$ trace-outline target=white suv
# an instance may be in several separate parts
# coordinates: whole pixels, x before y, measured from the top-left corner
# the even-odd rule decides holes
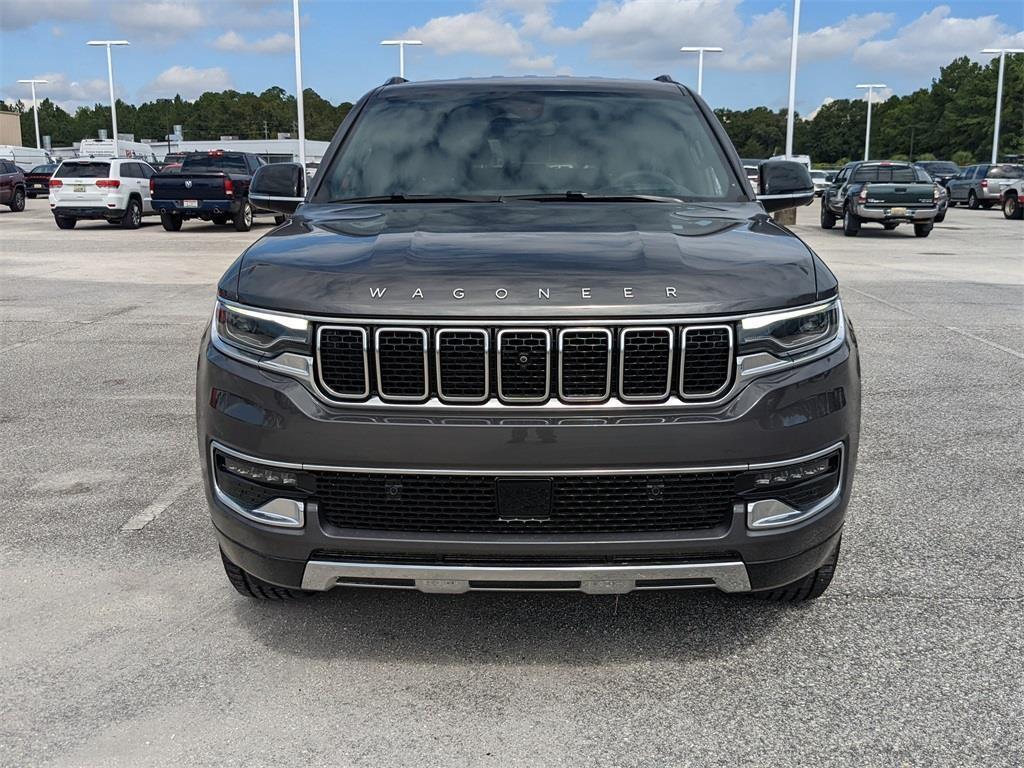
[[[90,158],[65,159],[50,179],[49,201],[57,226],[62,229],[73,229],[79,219],[104,219],[111,224],[117,224],[124,228],[135,229],[139,227],[144,215],[154,215],[149,190],[149,179],[156,173],[152,167],[143,161],[132,159]]]

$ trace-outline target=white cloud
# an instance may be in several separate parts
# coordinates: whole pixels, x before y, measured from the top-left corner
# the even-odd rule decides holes
[[[822,108],[834,102],[836,99],[832,97],[825,97],[819,106],[810,112],[809,114],[800,116],[804,121],[810,121],[815,118]]]
[[[499,8],[495,4],[481,11],[431,18],[424,26],[411,28],[405,33],[405,37],[422,40],[433,52],[441,55],[464,54],[474,54],[507,59],[510,69],[520,72],[552,71],[556,67],[555,55],[536,53],[533,45],[522,38],[518,28],[497,14]],[[514,4],[516,0],[502,0],[502,8]]]
[[[203,69],[179,65],[175,65],[165,70],[143,89],[147,98],[172,97],[179,94],[186,99],[195,99],[204,92],[225,90],[233,87],[232,79],[225,69],[218,67]]]
[[[94,11],[89,0],[1,0],[0,5],[0,30],[11,31],[30,27],[40,22],[57,20],[64,21],[80,20],[86,18]]]
[[[252,41],[247,41],[244,37],[233,30],[229,30],[217,38],[212,45],[219,50],[230,52],[268,54],[292,52],[293,48],[293,39],[291,35],[284,33],[278,33],[265,38]]]
[[[56,72],[46,72],[32,75],[32,79],[40,79],[49,81],[44,84],[37,85],[37,96],[40,100],[48,98],[66,110],[72,112],[79,106],[109,102],[108,81],[104,78],[99,78],[80,81],[72,80],[67,74]],[[28,85],[13,82],[3,86],[4,101],[12,103],[20,99],[27,105],[31,99],[31,93]],[[118,98],[124,98],[119,91]]]
[[[986,56],[979,52],[984,47],[1024,47],[1024,31],[1013,31],[994,15],[971,18],[953,17],[949,5],[941,5],[923,14],[909,24],[899,29],[896,35],[890,39],[866,41],[859,46],[853,56],[854,63],[877,70],[922,73],[933,72],[957,56],[967,55],[977,60],[985,60]]]

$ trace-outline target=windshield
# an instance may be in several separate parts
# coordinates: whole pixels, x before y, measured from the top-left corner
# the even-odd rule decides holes
[[[1007,164],[992,167],[988,174],[988,178],[997,178],[1012,179],[1024,177],[1024,165]]]
[[[106,162],[78,162],[74,163],[65,163],[60,166],[53,176],[60,178],[106,178],[109,174],[110,164]]]
[[[814,179],[819,179],[824,180],[827,178],[827,174],[823,171],[815,171],[810,171],[810,176]]]
[[[694,102],[679,93],[584,91],[490,87],[454,90],[447,88],[385,91],[370,103],[331,164],[313,200],[320,202],[395,196],[482,197],[576,193],[593,196],[660,195],[696,200],[742,201],[748,199]]]
[[[57,166],[50,164],[45,165],[40,165],[33,168],[29,173],[51,173],[55,170]]]

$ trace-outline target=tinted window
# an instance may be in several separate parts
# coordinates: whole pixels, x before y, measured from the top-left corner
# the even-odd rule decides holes
[[[122,163],[120,166],[120,174],[121,178],[139,178],[140,176],[137,163]]]
[[[902,183],[912,183],[918,180],[918,170],[910,166],[874,165],[865,165],[859,167],[854,173],[852,181],[857,182]]]
[[[41,165],[34,167],[31,171],[31,173],[51,173],[55,170],[57,166],[52,164],[50,165]]]
[[[109,174],[110,164],[105,162],[77,162],[75,163],[65,163],[60,166],[54,175],[59,178],[106,178]]]
[[[1024,177],[1024,165],[1006,164],[991,167],[987,176],[991,178],[1020,178]]]
[[[234,154],[212,155],[195,154],[187,156],[182,162],[182,173],[226,173],[247,174],[248,170],[244,154]]]
[[[155,174],[155,170],[149,165],[144,163],[140,163],[139,165],[141,172],[142,177],[147,179],[151,177]]]
[[[678,93],[602,91],[480,87],[455,91],[450,88],[386,91],[369,103],[325,175],[314,199],[319,201],[396,195],[483,196],[577,192],[599,195],[646,194],[677,196],[689,199],[745,200],[745,194],[694,102]]]

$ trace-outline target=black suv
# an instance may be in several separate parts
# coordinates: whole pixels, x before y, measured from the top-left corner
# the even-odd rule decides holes
[[[290,598],[339,586],[406,588],[445,593],[493,589],[579,590],[588,593],[707,587],[792,601],[818,597],[833,578],[856,459],[860,417],[859,366],[853,332],[843,312],[836,279],[815,253],[765,211],[806,204],[815,194],[807,170],[797,163],[773,160],[759,165],[759,196],[752,190],[733,146],[707,105],[688,89],[664,77],[648,82],[581,79],[492,79],[415,83],[395,80],[365,96],[340,126],[308,191],[302,167],[281,163],[259,169],[249,192],[254,203],[292,217],[246,250],[220,280],[214,315],[201,344],[197,384],[198,434],[207,494],[228,577],[241,593],[259,598]]]

